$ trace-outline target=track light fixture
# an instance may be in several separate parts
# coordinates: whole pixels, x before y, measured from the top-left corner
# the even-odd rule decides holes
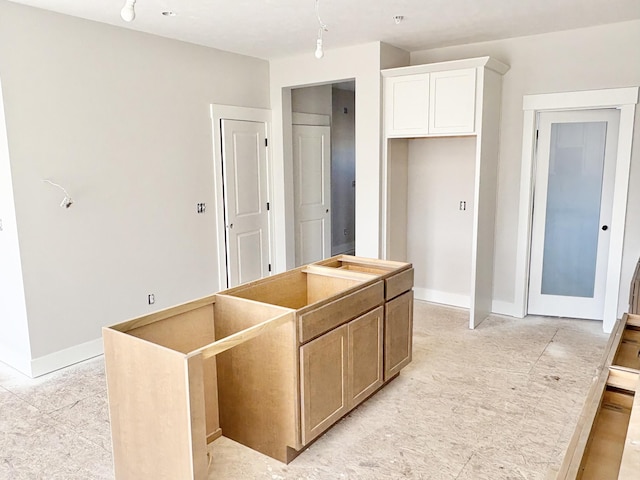
[[[135,11],[134,7],[137,0],[125,0],[125,3],[120,13],[122,19],[127,22],[132,22],[135,18]]]
[[[318,35],[316,43],[315,57],[320,60],[324,56],[323,45],[323,32],[328,31],[327,25],[321,20],[319,12],[319,0],[315,0],[315,9],[316,15],[319,25]]]

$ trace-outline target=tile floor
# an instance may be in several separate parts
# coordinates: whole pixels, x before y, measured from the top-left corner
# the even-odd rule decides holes
[[[415,302],[414,360],[393,382],[347,416],[289,465],[282,464],[223,437],[209,446],[213,457],[209,478],[230,480],[261,479],[279,480],[292,479],[475,479],[554,479],[607,340],[599,322],[532,317],[522,320],[493,316],[483,322],[474,332],[467,329],[466,311]],[[99,357],[36,379],[29,379],[0,363],[0,479],[56,479],[73,480],[112,479],[111,451],[103,358]]]

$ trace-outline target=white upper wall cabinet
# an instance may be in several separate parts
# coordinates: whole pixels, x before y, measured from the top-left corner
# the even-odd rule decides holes
[[[417,74],[408,76],[396,77],[385,79],[385,124],[388,129],[388,136],[408,136],[423,135],[428,132],[429,116],[429,96],[430,74]]]
[[[461,201],[467,198],[473,211],[472,231],[466,248],[452,255],[461,258],[471,257],[469,268],[471,278],[468,296],[416,284],[416,292],[422,291],[424,295],[421,299],[443,303],[458,302],[458,306],[470,306],[470,328],[477,326],[492,311],[494,238],[502,75],[508,71],[509,67],[489,57],[467,59],[382,70],[384,86],[384,124],[382,233],[381,242],[384,259],[398,252],[407,252],[407,234],[408,178],[413,172],[409,172],[410,143],[412,138],[470,136],[475,137],[475,150],[465,153],[474,172],[473,192],[459,191]],[[460,211],[454,201],[441,208],[451,208],[452,215]],[[453,176],[459,175],[453,161],[449,173]],[[450,147],[454,156],[457,139],[452,138]],[[448,254],[440,252],[428,252],[435,256]],[[415,265],[417,273],[422,266],[418,261]]]
[[[474,133],[475,117],[476,83],[476,69],[465,69],[430,73],[429,134],[457,134]]]
[[[386,138],[408,138],[455,135],[470,135],[478,133],[479,123],[477,119],[482,110],[483,78],[484,67],[503,75],[509,67],[487,57],[471,59],[390,69],[382,71],[384,85],[385,133]]]

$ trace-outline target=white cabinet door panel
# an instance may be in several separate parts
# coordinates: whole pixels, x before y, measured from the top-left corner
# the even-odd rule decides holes
[[[385,79],[385,123],[387,136],[400,136],[423,135],[428,134],[429,110],[429,73],[397,77],[390,77]]]
[[[475,127],[476,73],[476,68],[431,73],[430,80],[429,125],[429,134],[474,133]]]

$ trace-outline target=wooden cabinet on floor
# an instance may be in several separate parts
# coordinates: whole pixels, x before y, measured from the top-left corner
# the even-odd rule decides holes
[[[103,329],[106,368],[116,479],[207,479],[207,445],[221,434],[286,464],[303,451],[309,443],[390,380],[411,357],[411,319],[410,307],[413,272],[410,264],[342,256],[242,285],[201,299]],[[387,357],[393,361],[392,374],[385,376]]]
[[[300,347],[302,444],[305,445],[322,433],[345,414],[377,390],[383,383],[383,346],[382,341],[383,319],[383,308],[380,307]]]
[[[572,438],[557,476],[557,480],[636,480],[640,474],[640,362],[638,358],[640,350],[640,315],[626,314],[617,323],[612,333],[599,370],[599,375],[595,377]]]

